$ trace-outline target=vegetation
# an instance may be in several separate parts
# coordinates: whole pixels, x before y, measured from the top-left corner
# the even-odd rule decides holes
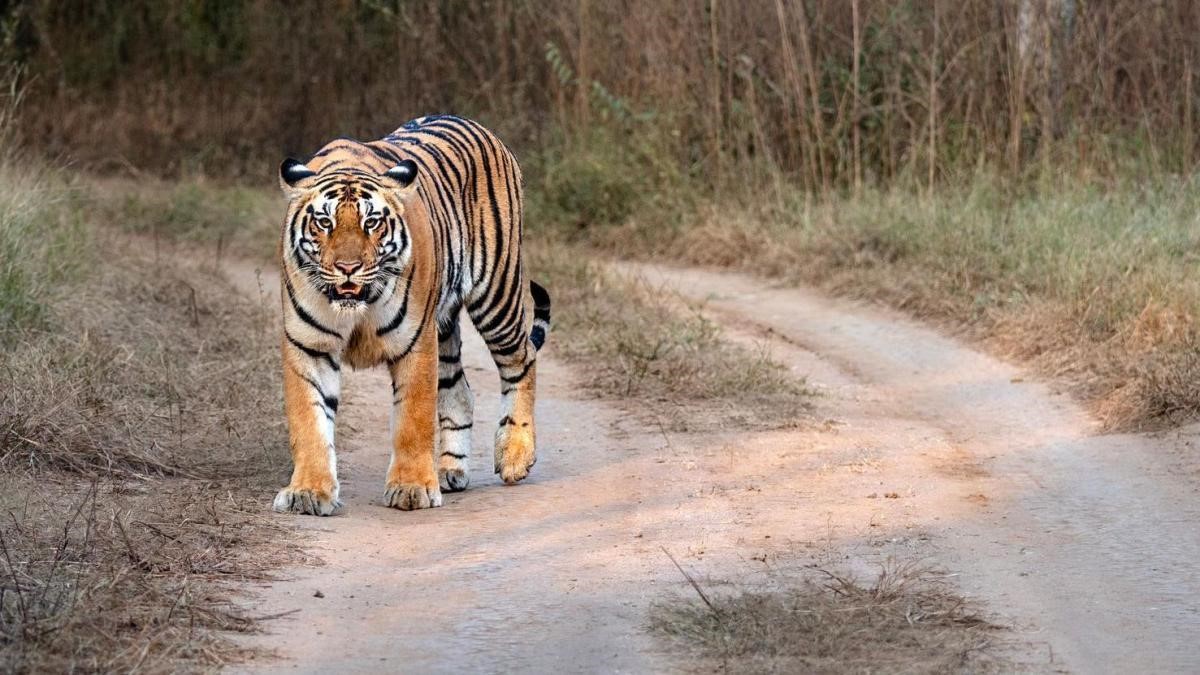
[[[81,253],[87,246],[70,206],[73,196],[64,176],[44,169],[18,170],[13,161],[0,157],[0,344],[9,342],[16,331],[24,327],[35,326],[46,320],[45,303],[55,296],[57,285],[77,272]]]
[[[661,161],[713,188],[771,181],[776,173],[809,192],[891,183],[896,177],[914,176],[927,188],[982,164],[1013,178],[1081,163],[1102,174],[1115,175],[1135,155],[1157,170],[1191,170],[1197,155],[1196,60],[1200,15],[1188,0],[1083,3],[1066,0],[903,0],[833,0],[665,3],[508,0],[503,2],[352,0],[315,6],[271,0],[103,0],[80,6],[45,0],[0,1],[0,58],[19,66],[29,87],[20,125],[29,143],[95,167],[269,176],[282,151],[308,152],[335,135],[376,137],[419,113],[450,111],[479,117],[524,151],[544,148],[551,137],[584,138],[598,125],[625,128],[633,139],[621,147],[641,147],[650,135]]]
[[[1200,412],[1200,349],[1198,317],[1200,287],[1194,273],[1200,243],[1194,224],[1199,207],[1196,179],[1164,176],[1151,180],[1092,185],[1067,179],[1054,186],[1017,190],[992,176],[981,175],[961,187],[944,188],[930,198],[908,189],[873,190],[818,201],[788,190],[766,198],[731,195],[725,204],[672,211],[645,210],[622,225],[570,231],[572,237],[610,254],[649,258],[662,257],[703,265],[737,268],[882,302],[968,332],[1004,354],[1030,360],[1038,370],[1073,384],[1079,396],[1094,403],[1111,428],[1158,426],[1193,418]]]
[[[273,191],[196,178],[173,181],[109,178],[88,180],[83,189],[94,219],[139,237],[188,242],[211,253],[210,262],[218,266],[224,257],[266,259],[276,255],[282,199]]]
[[[994,648],[998,626],[989,622],[975,605],[958,594],[936,570],[915,565],[888,562],[868,586],[849,576],[816,569],[800,580],[790,579],[773,587],[758,589],[735,585],[731,591],[706,591],[689,576],[697,595],[658,603],[651,611],[650,628],[680,652],[702,658],[713,668],[732,673],[787,673],[902,672],[906,673],[1011,672],[1015,664],[1004,662]]]
[[[1069,382],[1116,428],[1159,426],[1200,416],[1200,286],[1196,280],[1197,43],[1200,15],[1191,1],[822,0],[699,3],[349,0],[317,4],[259,0],[0,0],[0,73],[15,82],[0,97],[0,372],[17,386],[0,393],[0,504],[15,520],[0,532],[0,670],[167,670],[176,658],[202,667],[220,664],[218,629],[251,629],[246,617],[231,610],[220,579],[260,578],[285,551],[260,519],[261,488],[280,482],[272,459],[283,445],[272,337],[260,308],[216,287],[201,269],[227,253],[262,256],[274,245],[275,206],[265,191],[283,155],[302,156],[334,136],[377,137],[420,113],[449,111],[480,118],[517,149],[526,173],[532,266],[555,292],[556,349],[585,365],[602,395],[637,397],[651,414],[691,429],[706,419],[738,426],[789,424],[803,412],[805,392],[764,355],[729,346],[693,306],[585,259],[582,253],[673,260],[739,269],[887,303],[952,327]],[[920,658],[966,657],[987,628],[952,598],[886,579],[870,588],[839,579],[786,592],[732,594],[706,606],[665,605],[653,620],[660,633],[685,640],[719,662],[820,670],[886,646]],[[810,622],[827,618],[836,642],[817,643]],[[65,158],[90,177],[42,168]],[[921,608],[925,632],[912,632],[911,606]],[[169,252],[185,241],[190,264]],[[701,414],[662,415],[673,404]],[[758,635],[771,637],[758,661]]]
[[[517,148],[525,166],[531,228],[622,256],[667,256],[705,264],[735,266],[883,301],[969,330],[1005,353],[1031,359],[1044,372],[1069,378],[1114,427],[1153,426],[1195,417],[1200,410],[1195,343],[1196,291],[1186,272],[1192,263],[1193,170],[1198,153],[1195,58],[1200,16],[1187,1],[1080,3],[1063,0],[891,2],[876,0],[691,4],[516,2],[493,3],[362,1],[324,4],[320,9],[265,0],[92,3],[85,9],[37,0],[0,3],[3,50],[28,86],[16,125],[27,145],[97,168],[274,180],[274,163],[285,151],[300,155],[336,135],[375,137],[423,111],[453,111],[481,118]],[[248,201],[208,224],[192,218],[212,181],[190,179],[186,188],[152,187],[113,210],[132,229],[189,229],[225,246],[223,223],[242,221]],[[312,41],[328,47],[309,59]],[[394,67],[399,44],[406,67]]]
[[[0,377],[13,384],[0,390],[0,504],[6,523],[0,530],[0,671],[97,672],[213,667],[239,657],[224,632],[253,630],[254,620],[233,604],[231,582],[268,578],[272,568],[297,556],[281,542],[281,525],[266,518],[264,488],[283,480],[279,460],[286,445],[278,403],[279,382],[268,316],[259,306],[215,284],[211,270],[183,262],[179,252],[142,250],[121,233],[89,219],[96,212],[82,190],[58,173],[10,157],[0,159],[0,264],[3,270]]]
[[[589,261],[585,252],[562,244],[536,243],[530,247],[529,267],[555,294],[554,352],[582,363],[591,372],[590,386],[600,394],[637,402],[638,408],[673,430],[775,428],[797,425],[804,419],[809,395],[802,382],[763,352],[749,350],[722,339],[719,328],[670,291],[653,287],[643,280],[616,273],[599,262]]]

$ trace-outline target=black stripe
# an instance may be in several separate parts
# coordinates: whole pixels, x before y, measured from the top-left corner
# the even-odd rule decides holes
[[[506,343],[498,343],[494,345],[489,344],[489,352],[494,356],[507,356],[512,354],[519,350],[524,341],[519,339]]]
[[[513,377],[507,377],[501,376],[501,379],[505,382],[511,384],[515,384],[523,380],[527,376],[529,371],[536,361],[534,359],[530,359],[521,372],[517,375]]]
[[[316,392],[321,402],[313,405],[324,405],[326,416],[332,420],[333,418],[329,411],[336,413],[339,405],[339,401],[337,397],[327,395],[319,383],[310,377],[292,368],[292,372],[309,384]]]
[[[386,161],[393,162],[399,162],[400,160],[399,154],[393,151],[368,144],[367,146],[370,150],[373,153],[378,157]]]
[[[401,306],[397,312],[387,324],[377,329],[377,336],[383,336],[399,327],[406,317],[411,288],[412,279],[415,273],[415,265],[410,264],[409,274],[405,281],[404,298]]]
[[[522,311],[509,316],[505,320],[501,325],[489,331],[489,345],[502,345],[515,340],[518,341],[525,335],[525,314],[522,307]]]
[[[445,378],[439,378],[438,385],[438,389],[449,389],[455,386],[462,378],[464,374],[464,370],[460,369],[457,372],[450,376]]]
[[[293,288],[289,280],[285,279],[285,287],[293,308],[299,318],[304,322],[313,328],[318,331],[341,339],[342,335],[324,326],[308,313],[300,304],[295,296]]]
[[[388,359],[389,364],[392,364],[407,356],[411,351],[417,342],[429,322],[429,318],[435,313],[432,311],[426,311],[421,323],[408,344],[401,353]],[[433,289],[431,289],[429,295],[426,299],[426,303],[427,309],[432,303],[432,299]]]
[[[499,297],[493,296],[487,307],[483,308],[477,315],[472,315],[473,319],[485,319],[488,313],[495,312],[491,317],[476,324],[479,331],[486,337],[494,335],[497,329],[506,322],[512,320],[515,301],[519,302],[520,293],[507,284],[496,290]]]
[[[442,451],[441,456],[449,456],[453,457],[457,459],[464,459],[468,456],[466,454],[462,454],[456,453],[449,451]]]
[[[314,359],[325,359],[334,371],[340,371],[340,367],[330,353],[319,350],[306,346],[285,331],[285,335],[288,341],[295,347],[305,354]]]

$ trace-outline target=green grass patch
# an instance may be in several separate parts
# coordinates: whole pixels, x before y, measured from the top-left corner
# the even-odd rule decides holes
[[[24,165],[14,161],[4,161],[0,166],[0,344],[11,345],[21,331],[38,328],[46,322],[48,305],[59,295],[60,287],[88,262],[88,237],[81,226],[77,206],[77,196],[60,173],[33,165]]]

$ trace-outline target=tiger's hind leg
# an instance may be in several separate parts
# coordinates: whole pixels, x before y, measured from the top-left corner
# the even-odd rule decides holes
[[[438,396],[439,454],[437,464],[439,481],[443,490],[450,493],[467,489],[470,479],[468,464],[471,447],[471,438],[473,422],[473,397],[461,361],[461,339],[457,316],[450,332],[439,334]]]
[[[492,307],[467,306],[471,317],[487,345],[499,372],[501,396],[501,415],[495,437],[494,470],[506,484],[513,484],[525,478],[536,461],[534,417],[537,349],[541,346],[549,326],[549,297],[540,286],[533,285],[535,306],[532,326],[527,324],[525,294],[519,290],[514,302],[504,302],[502,298],[492,303]]]
[[[525,359],[503,365],[497,360],[501,382],[502,402],[501,406],[502,414],[495,436],[494,470],[506,484],[513,484],[525,478],[536,461],[534,414],[536,371],[535,352],[530,348],[524,348],[527,355]]]

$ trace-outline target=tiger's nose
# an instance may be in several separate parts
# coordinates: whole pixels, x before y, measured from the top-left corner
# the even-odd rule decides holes
[[[350,276],[356,271],[362,267],[362,263],[359,261],[343,261],[339,260],[334,262],[334,267],[348,276]]]

